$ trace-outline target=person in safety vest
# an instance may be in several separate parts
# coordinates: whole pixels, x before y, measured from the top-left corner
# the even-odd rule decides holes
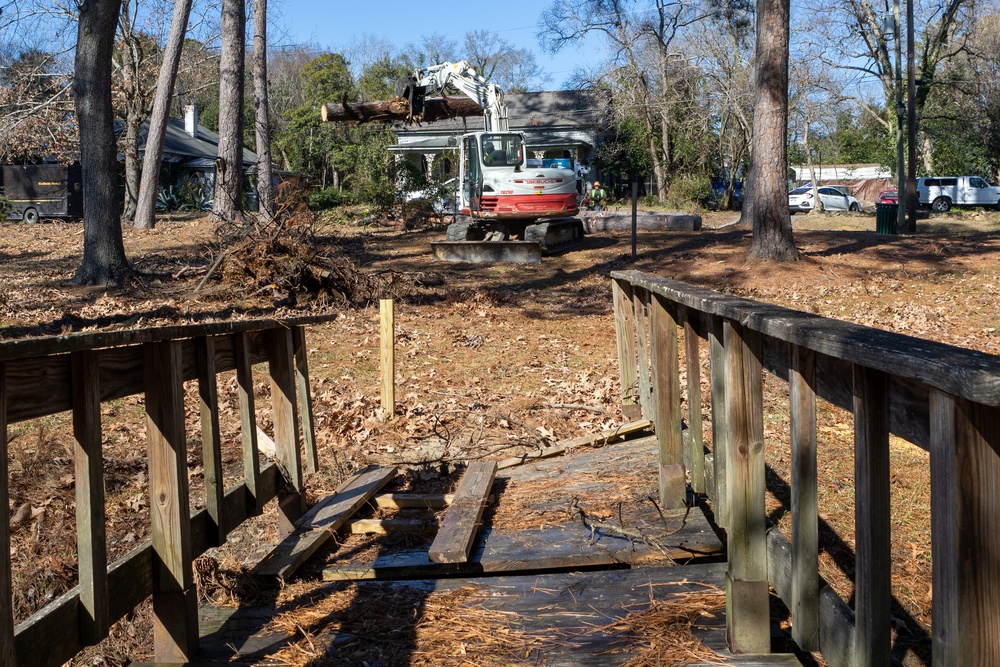
[[[602,211],[604,202],[607,196],[606,192],[599,182],[595,180],[592,187],[588,193],[587,198],[588,199],[587,206],[588,210],[598,211]]]

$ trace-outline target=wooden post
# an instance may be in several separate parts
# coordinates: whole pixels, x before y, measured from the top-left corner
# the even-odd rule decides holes
[[[792,614],[792,635],[799,647],[806,651],[819,651],[819,604],[817,462],[815,368],[815,353],[807,348],[791,346],[789,367],[791,431],[790,435],[791,453],[792,566],[791,579],[791,600],[788,606]]]
[[[687,381],[690,463],[691,486],[695,493],[705,493],[705,465],[703,429],[701,380],[701,368],[699,339],[691,319],[698,316],[698,311],[683,308]]]
[[[296,521],[305,511],[305,500],[298,432],[296,400],[296,383],[294,369],[292,335],[290,329],[281,328],[268,331],[270,351],[269,368],[273,409],[275,456],[283,465],[289,488],[278,494],[279,516],[279,532],[283,538],[294,531]]]
[[[255,411],[255,400],[248,333],[242,332],[234,334],[233,339],[239,398],[245,484],[248,491],[248,513],[253,516],[262,514],[262,503],[259,495],[260,477],[259,452]]]
[[[612,292],[614,308],[616,337],[620,376],[620,383],[624,416],[628,420],[634,420],[641,417],[641,410],[638,406],[637,373],[634,310],[632,303],[633,292],[631,284],[614,278],[612,282]]]
[[[99,376],[96,353],[88,350],[71,353],[71,371],[73,415],[77,533],[80,589],[80,635],[84,644],[95,645],[107,636],[110,625],[109,603],[107,585],[107,558],[104,485]]]
[[[996,519],[1000,515],[998,482],[1000,473],[1000,410],[958,399],[932,388],[930,393],[933,580],[932,662],[936,665],[1000,664],[1000,582],[1000,537],[997,532]]]
[[[888,379],[885,373],[856,365],[853,369],[854,394],[856,506],[855,510],[856,560],[855,583],[856,667],[877,667],[890,664],[891,650],[891,562],[888,400]]]
[[[155,661],[163,663],[187,663],[198,652],[199,642],[196,587],[193,582],[191,529],[188,489],[186,440],[183,398],[183,357],[180,341],[170,341],[144,344],[144,366],[149,466],[149,487],[153,553],[153,598]]]
[[[710,381],[711,385],[713,457],[715,492],[714,502],[715,520],[719,526],[725,528],[729,526],[727,483],[727,441],[729,434],[725,404],[726,398],[725,355],[723,319],[718,316],[711,316],[709,322]]]
[[[729,513],[728,538],[727,607],[726,614],[728,643],[731,651],[738,654],[765,654],[770,652],[769,589],[767,570],[764,443],[763,438],[763,396],[762,343],[760,334],[728,320],[724,324],[725,359],[727,442],[727,487]]]
[[[305,448],[307,471],[313,473],[318,472],[318,454],[316,446],[313,412],[309,377],[305,331],[303,326],[297,326],[292,329],[295,360],[295,370],[299,405],[300,419]]]
[[[670,307],[658,296],[652,296],[650,319],[652,324],[653,396],[654,408],[652,412],[655,421],[657,438],[659,445],[659,494],[661,504],[667,509],[683,508],[686,504],[686,484],[683,460],[683,444],[681,428],[681,412],[677,323]]]
[[[18,663],[15,650],[14,635],[13,593],[10,555],[10,538],[8,517],[6,513],[0,519],[0,554],[5,554],[0,560],[0,667],[17,667]],[[8,461],[6,367],[4,363],[0,361],[0,507],[10,511]]]
[[[638,391],[638,400],[643,418],[649,419],[653,417],[652,385],[650,376],[649,331],[650,325],[649,308],[650,294],[647,290],[634,287],[633,305],[634,309],[634,318],[637,340],[638,364],[637,369]]]
[[[225,543],[228,528],[227,521],[222,514],[224,505],[224,487],[219,420],[215,338],[211,336],[203,336],[193,340],[198,379],[200,423],[201,428],[204,478],[206,501],[206,508],[212,524],[209,537],[215,547]]]
[[[394,350],[394,301],[390,299],[380,299],[380,358],[381,380],[381,406],[388,418],[393,418],[395,409],[395,373]]]

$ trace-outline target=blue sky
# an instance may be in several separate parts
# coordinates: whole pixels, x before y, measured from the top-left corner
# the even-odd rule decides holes
[[[531,49],[536,54],[536,61],[551,76],[546,88],[558,90],[578,65],[594,65],[602,59],[603,53],[596,42],[588,48],[567,48],[553,57],[543,52],[536,37],[540,15],[548,5],[548,0],[507,0],[502,3],[460,2],[456,0],[407,1],[393,0],[363,0],[354,2],[305,0],[273,0],[268,5],[275,23],[287,32],[287,41],[300,44],[311,44],[334,50],[349,43],[353,36],[365,33],[388,39],[400,48],[409,43],[419,43],[422,37],[437,34],[461,44],[467,31],[483,29],[495,32],[515,45]],[[500,14],[489,6],[502,6],[506,9]]]

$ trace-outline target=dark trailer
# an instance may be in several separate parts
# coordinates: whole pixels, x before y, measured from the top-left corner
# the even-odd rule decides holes
[[[79,218],[83,216],[81,170],[80,164],[64,165],[49,164],[45,165],[0,165],[0,195],[11,202],[5,216],[10,220],[22,220],[29,224],[34,224],[42,218]]]

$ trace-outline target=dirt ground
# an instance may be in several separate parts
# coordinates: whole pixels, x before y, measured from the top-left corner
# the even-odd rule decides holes
[[[311,500],[329,493],[349,473],[369,463],[405,465],[404,488],[449,487],[454,463],[478,457],[504,457],[621,423],[609,272],[630,268],[827,316],[993,353],[999,353],[1000,216],[992,212],[959,212],[922,219],[914,236],[877,236],[873,214],[812,214],[792,218],[801,261],[785,264],[747,262],[750,231],[736,224],[737,213],[706,213],[701,232],[641,232],[635,259],[628,235],[594,234],[576,248],[533,265],[475,266],[434,262],[428,242],[444,238],[441,227],[406,232],[401,225],[362,226],[317,222],[312,233],[323,253],[351,259],[371,280],[370,295],[396,297],[397,347],[397,411],[390,420],[380,413],[378,379],[378,305],[329,290],[320,298],[291,294],[281,286],[217,284],[215,274],[198,289],[218,257],[214,224],[204,217],[164,217],[153,231],[125,230],[125,249],[138,277],[121,290],[70,285],[82,251],[82,227],[79,223],[0,224],[0,339],[88,330],[219,319],[337,312],[337,321],[309,329],[308,342],[322,471],[308,480]],[[75,583],[71,434],[66,418],[11,425],[9,452],[16,611],[19,621]],[[897,624],[895,655],[906,664],[927,664],[931,593],[928,455],[921,449],[892,438],[893,586]],[[820,571],[844,599],[851,599],[853,570],[853,428],[849,414],[820,405],[820,510],[825,544]],[[104,406],[111,553],[120,555],[148,535],[148,508],[143,494],[145,459],[139,399]],[[768,380],[766,413],[771,518],[787,530],[788,432],[787,388]],[[206,595],[238,596],[219,571],[237,571],[256,545],[275,537],[267,517],[237,532],[230,552],[216,554],[211,576],[202,579]],[[101,650],[80,659],[91,664],[122,664],[149,656],[148,611],[121,625]],[[191,483],[197,488],[198,466],[193,462]]]

